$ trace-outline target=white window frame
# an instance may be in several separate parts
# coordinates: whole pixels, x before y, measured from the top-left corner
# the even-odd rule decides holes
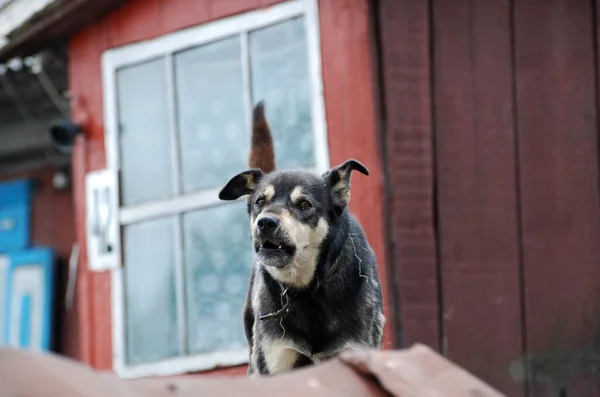
[[[248,32],[301,16],[304,17],[308,55],[309,76],[311,87],[311,109],[313,117],[315,164],[313,171],[323,172],[330,168],[325,110],[321,72],[321,52],[318,7],[318,0],[292,0],[265,8],[259,9],[172,33],[154,39],[109,50],[103,53],[102,64],[104,103],[105,142],[107,168],[119,171],[117,90],[116,85],[116,73],[119,68],[164,55],[167,61],[167,79],[172,82],[173,53],[184,49],[209,43],[233,35],[240,35],[245,97],[246,116],[250,127],[252,107],[250,90]],[[124,281],[121,262],[111,269],[111,291],[113,362],[113,369],[121,378],[136,378],[148,376],[165,376],[244,364],[248,363],[248,349],[233,351],[176,357],[153,363],[134,365],[127,365],[126,355]],[[156,217],[176,214],[218,205],[228,205],[216,202],[218,190],[209,190],[164,200],[116,209],[120,222],[120,227],[143,220],[151,214]],[[180,294],[183,268],[183,259],[180,251],[176,256],[175,270],[177,293]],[[176,143],[175,109],[170,109],[171,127],[169,132]],[[178,296],[178,318],[182,318],[183,296]],[[174,94],[173,84],[168,85],[168,95],[172,98]],[[122,252],[118,252],[118,259],[122,262]]]

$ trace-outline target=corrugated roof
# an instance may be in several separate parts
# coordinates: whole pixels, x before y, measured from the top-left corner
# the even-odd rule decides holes
[[[0,63],[14,57],[22,57],[30,55],[57,41],[65,38],[83,28],[124,2],[124,0],[15,0],[6,4],[0,12]]]
[[[0,350],[0,396],[12,397],[21,396],[56,397],[60,396],[113,397],[164,396],[195,397],[250,396],[271,397],[319,396],[376,397],[382,396],[409,397],[441,396],[450,397],[502,397],[503,395],[425,346],[418,345],[406,350],[392,351],[345,352],[337,358],[319,365],[272,377],[254,378],[211,377],[191,376],[174,379],[147,379],[132,381],[119,380],[113,373],[97,372],[76,362],[50,354],[38,354],[20,351]]]
[[[31,19],[34,15],[53,3],[56,3],[60,0],[0,0],[0,37],[4,37],[24,24],[27,20]]]

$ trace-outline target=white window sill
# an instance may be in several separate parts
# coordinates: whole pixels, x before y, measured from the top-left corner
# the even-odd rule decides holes
[[[240,350],[224,351],[194,356],[187,356],[172,358],[158,362],[133,366],[125,366],[120,363],[113,369],[120,378],[127,379],[135,379],[154,376],[164,376],[181,375],[186,373],[206,371],[218,368],[223,368],[241,365],[248,363],[248,349],[242,349]]]
[[[216,352],[190,356],[180,356],[151,363],[135,365],[127,365],[125,357],[126,351],[123,331],[124,327],[123,297],[122,268],[111,270],[111,295],[113,311],[113,371],[122,379],[134,379],[146,377],[181,375],[186,373],[207,371],[215,369],[248,364],[249,352],[248,348]]]

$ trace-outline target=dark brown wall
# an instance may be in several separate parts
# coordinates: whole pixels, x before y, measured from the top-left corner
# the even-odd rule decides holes
[[[399,336],[405,346],[419,340],[430,344],[510,396],[600,396],[600,191],[598,171],[598,86],[596,5],[590,0],[507,1],[487,0],[379,0],[374,7],[382,87],[383,136],[388,184],[390,258],[398,301]]]

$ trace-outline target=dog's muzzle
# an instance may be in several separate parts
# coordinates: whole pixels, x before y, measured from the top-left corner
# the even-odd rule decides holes
[[[280,228],[280,221],[277,217],[270,215],[264,215],[257,218],[255,222],[256,236],[261,248],[273,249],[282,248],[283,240],[283,234]]]
[[[275,267],[284,267],[291,259],[295,252],[295,247],[287,241],[281,227],[280,221],[277,217],[270,215],[262,215],[256,219],[255,224],[256,231],[255,238],[255,252],[262,258],[265,265]]]

